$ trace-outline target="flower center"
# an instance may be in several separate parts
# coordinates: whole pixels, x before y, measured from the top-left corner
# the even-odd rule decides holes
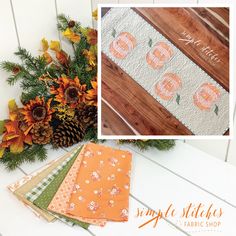
[[[32,111],[32,116],[34,119],[34,120],[38,121],[43,120],[46,116],[46,112],[47,114],[46,108],[43,106],[39,106],[35,107]]]
[[[68,87],[65,91],[65,98],[67,103],[74,103],[78,101],[78,88],[75,87],[75,86],[72,86]]]

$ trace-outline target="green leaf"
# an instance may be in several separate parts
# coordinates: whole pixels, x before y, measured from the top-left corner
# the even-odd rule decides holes
[[[180,96],[181,95],[177,94],[176,101],[176,102],[179,106],[180,102]]]
[[[214,111],[217,116],[218,116],[219,109],[217,105],[215,105],[215,107]]]
[[[150,38],[148,43],[149,47],[152,47],[153,42],[151,38]]]
[[[113,28],[112,33],[112,35],[115,39],[116,34],[116,30]]]
[[[2,120],[0,122],[0,135],[2,135],[5,130],[5,122],[6,121]]]

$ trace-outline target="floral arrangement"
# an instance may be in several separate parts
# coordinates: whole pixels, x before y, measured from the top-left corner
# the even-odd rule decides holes
[[[51,144],[53,148],[59,148],[68,147],[81,141],[97,141],[97,30],[87,27],[82,27],[80,23],[70,19],[64,15],[59,15],[58,20],[58,28],[64,38],[71,45],[72,51],[72,55],[64,51],[59,41],[52,41],[49,43],[44,37],[41,41],[41,55],[34,57],[25,48],[19,48],[15,55],[18,56],[22,63],[16,63],[7,61],[1,62],[1,68],[11,74],[7,80],[10,86],[19,81],[23,92],[21,94],[21,106],[19,107],[14,100],[10,100],[8,104],[9,112],[9,119],[0,121],[0,135],[2,139],[0,143],[0,161],[10,170],[14,169],[24,162],[33,162],[37,160],[44,160],[47,156],[46,145]],[[174,146],[174,140],[124,140],[118,142],[122,143],[127,142],[137,146],[142,149],[149,147],[154,147],[164,151]],[[97,20],[97,11],[93,11],[93,17]]]
[[[13,86],[18,80],[22,89],[21,99],[22,105],[19,108],[14,100],[9,101],[9,119],[0,121],[0,135],[2,135],[2,140],[0,144],[0,154],[1,162],[5,164],[9,169],[13,169],[25,161],[33,161],[37,159],[42,160],[46,158],[46,144],[52,144],[54,148],[63,147],[67,147],[84,140],[96,140],[97,134],[97,30],[87,27],[82,27],[79,22],[76,22],[61,14],[58,18],[58,28],[61,32],[63,36],[71,46],[74,55],[71,55],[63,50],[59,41],[52,41],[49,43],[46,39],[42,39],[41,44],[41,55],[34,57],[25,49],[21,48],[15,53],[23,63],[15,63],[7,61],[2,62],[1,67],[12,75],[8,78],[8,83]]]

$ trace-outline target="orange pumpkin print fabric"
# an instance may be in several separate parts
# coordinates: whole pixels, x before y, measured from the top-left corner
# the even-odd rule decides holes
[[[79,217],[84,217],[94,219],[104,219],[114,221],[127,221],[128,219],[129,196],[130,180],[131,158],[132,158],[131,153],[127,151],[118,150],[108,147],[90,143],[85,146],[83,160],[74,185],[74,191],[72,192],[67,211],[68,214]]]
[[[113,40],[110,45],[110,53],[115,57],[119,59],[123,59],[135,48],[136,44],[136,40],[134,37],[134,36],[127,32],[123,32],[119,34],[116,39]]]
[[[173,51],[172,49],[167,43],[163,42],[157,42],[154,46],[146,55],[146,60],[149,66],[153,68],[154,69],[159,69],[163,67],[166,62],[168,62],[173,55]]]
[[[214,85],[210,83],[205,83],[200,86],[200,87],[195,93],[193,97],[194,103],[200,110],[210,110],[211,108],[219,97],[220,97],[220,92],[218,88]]]
[[[182,84],[181,80],[176,74],[170,73],[165,73],[162,80],[156,84],[155,89],[156,94],[164,100],[171,100],[174,96],[179,88],[181,88]]]

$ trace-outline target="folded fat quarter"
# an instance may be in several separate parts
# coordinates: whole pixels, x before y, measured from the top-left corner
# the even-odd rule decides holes
[[[101,145],[90,143],[84,149],[83,160],[76,179],[73,192],[69,201],[69,207],[66,212],[74,216],[79,216],[94,219],[103,219],[115,221],[128,221],[129,189],[130,185],[131,153],[129,152],[115,149]]]
[[[53,179],[49,179],[44,182],[48,184],[47,185],[39,195],[37,193],[37,197],[33,202],[35,205],[44,210],[47,210],[48,207],[53,198],[61,184],[70,169],[77,158],[81,150],[81,148],[78,149],[78,150],[73,153],[69,161],[64,165],[63,164],[63,168],[57,168],[57,172],[54,172],[54,176]],[[61,215],[56,214],[52,214],[56,217],[65,223],[72,226],[72,225],[76,224],[86,229],[88,228],[89,224],[65,217]]]
[[[106,221],[105,220],[95,219],[88,219],[84,217],[79,217],[73,216],[67,213],[66,212],[69,202],[72,191],[76,191],[76,189],[74,189],[75,181],[83,158],[85,146],[84,146],[68,173],[54,196],[47,209],[55,213],[81,221],[97,225],[104,226]]]
[[[59,158],[54,161],[52,161],[45,166],[35,172],[34,172],[27,176],[25,176],[21,179],[14,183],[8,186],[9,190],[12,191],[15,196],[33,211],[38,217],[42,217],[48,221],[50,222],[56,219],[54,216],[39,208],[33,204],[33,203],[26,199],[25,194],[28,192],[41,181],[54,169],[59,165],[67,158],[70,157],[68,153],[64,155],[65,156]]]

